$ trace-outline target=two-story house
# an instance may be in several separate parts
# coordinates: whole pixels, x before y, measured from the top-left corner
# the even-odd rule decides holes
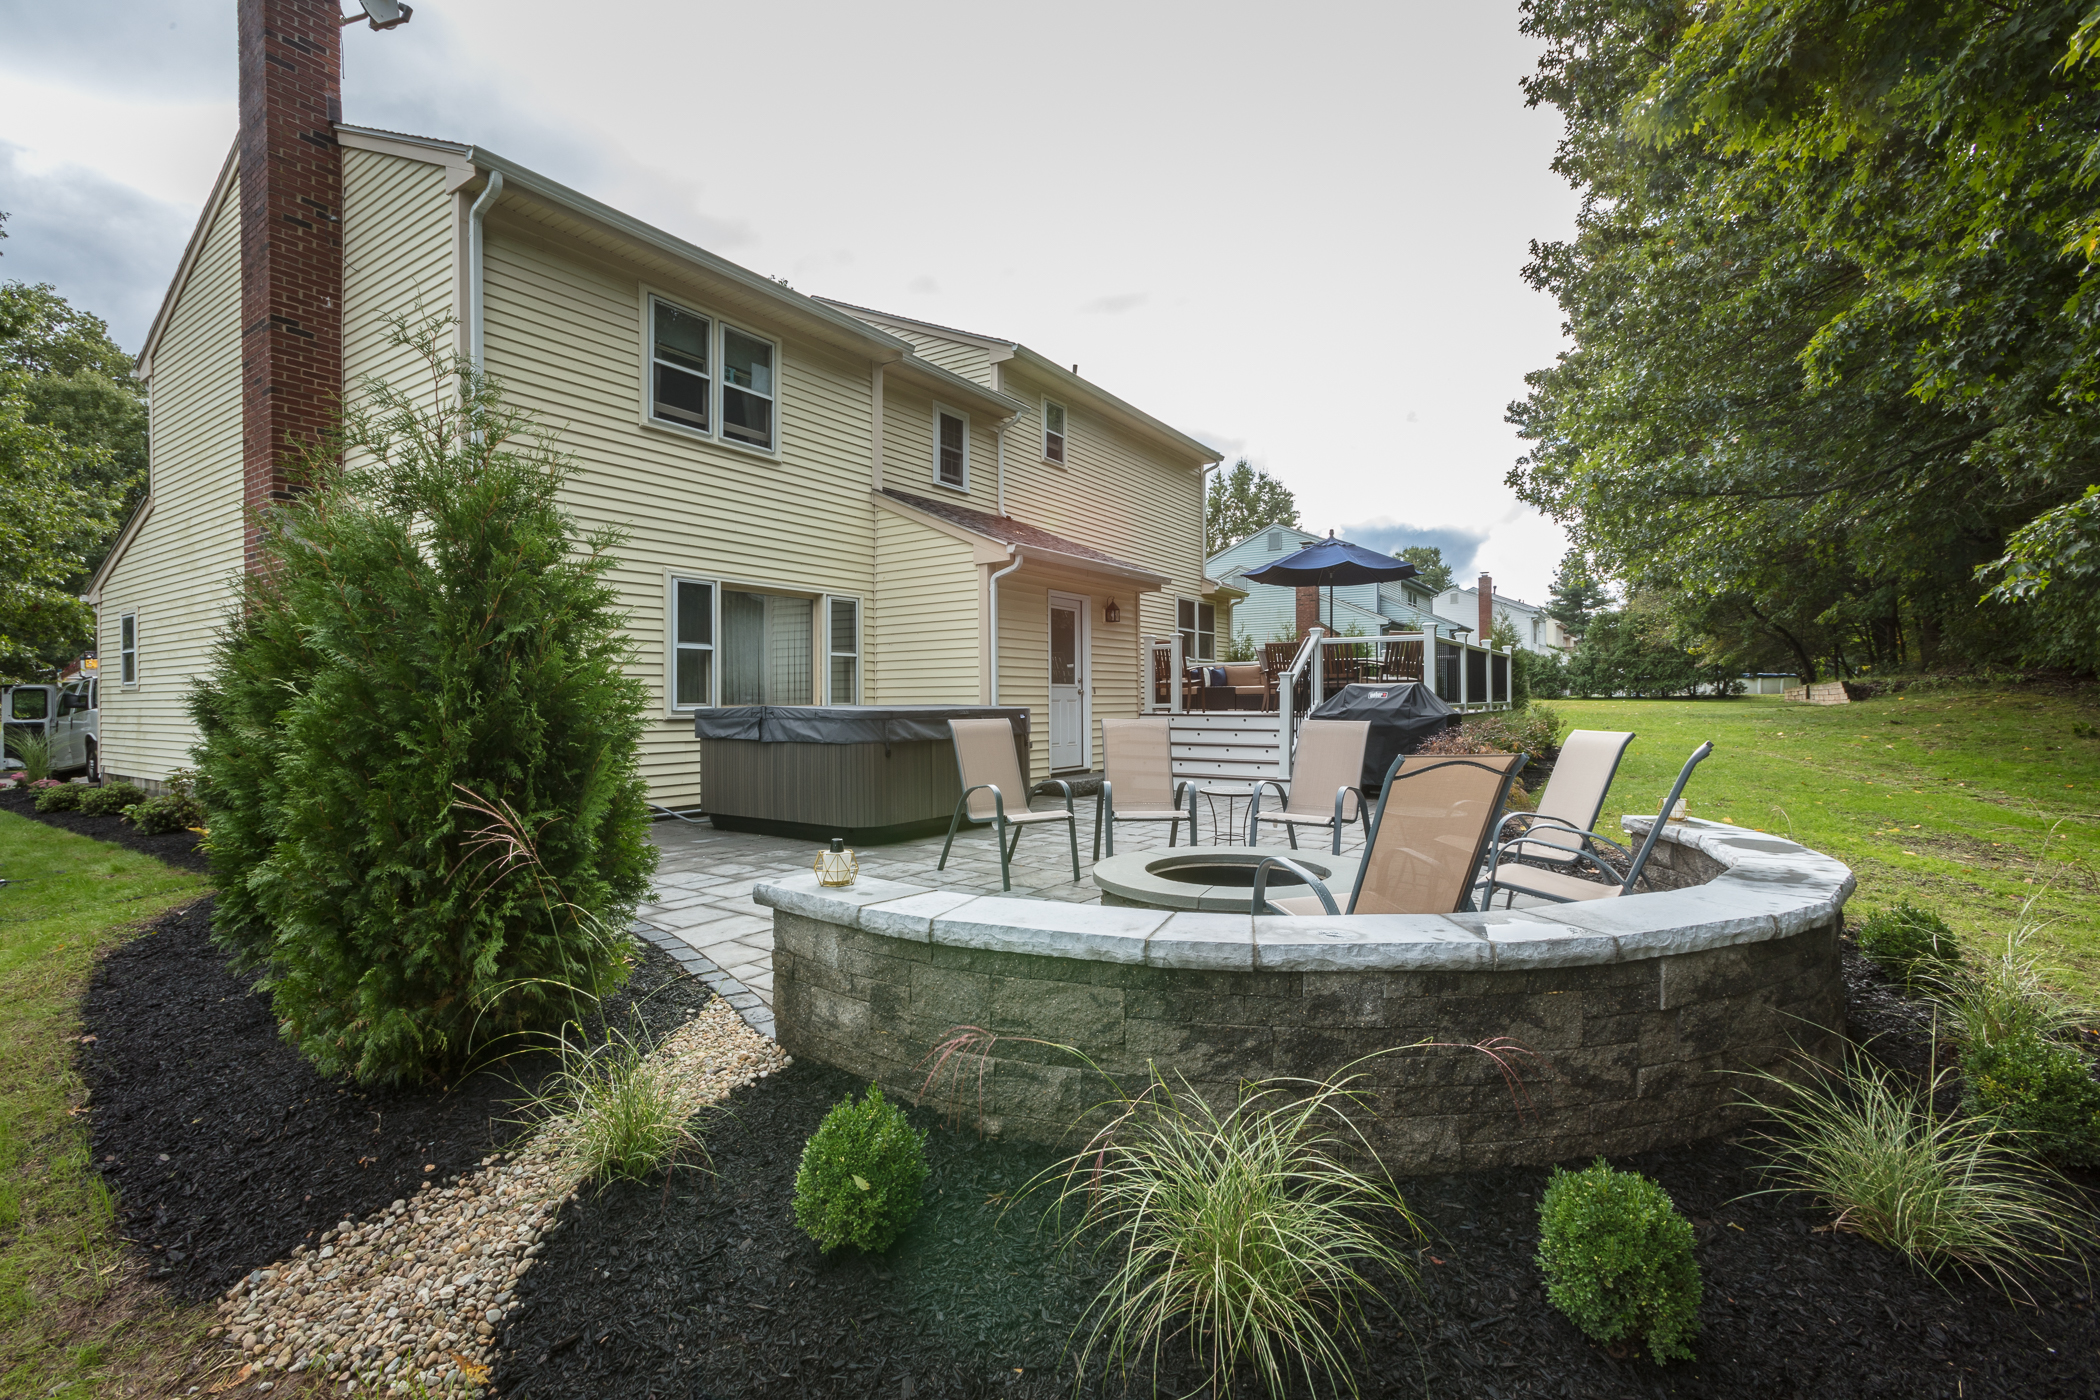
[[[1514,627],[1519,647],[1540,654],[1566,653],[1572,649],[1572,642],[1558,621],[1547,614],[1543,607],[1497,591],[1493,587],[1491,575],[1482,572],[1476,585],[1468,588],[1451,587],[1435,597],[1432,604],[1436,613],[1448,623],[1472,626],[1477,619],[1504,618]],[[1489,599],[1489,607],[1482,607],[1482,599]]]
[[[1254,533],[1211,554],[1206,572],[1222,586],[1245,591],[1246,597],[1233,605],[1224,637],[1239,636],[1257,645],[1296,635],[1300,624],[1298,590],[1250,581],[1244,575],[1325,537],[1296,527],[1276,525]],[[1318,589],[1309,601],[1317,610],[1319,622],[1340,634],[1371,636],[1425,630],[1449,636],[1453,626],[1433,612],[1434,594],[1414,579]]]
[[[675,808],[700,799],[696,709],[736,704],[1007,704],[1031,709],[1035,772],[1085,769],[1097,761],[1097,718],[1139,710],[1141,638],[1170,634],[1183,611],[1217,601],[1204,576],[1203,488],[1215,451],[1012,339],[974,335],[803,295],[470,143],[385,132],[340,121],[338,16],[333,0],[265,0],[241,7],[241,129],[140,356],[152,408],[149,494],[92,583],[106,681],[100,727],[104,771],[151,783],[186,765],[196,736],[183,706],[252,556],[252,512],[286,492],[289,452],[319,435],[367,376],[405,381],[413,368],[386,345],[386,318],[420,308],[456,317],[459,347],[552,429],[580,466],[566,503],[583,524],[625,530],[618,578],[654,711],[643,758],[652,801]]]

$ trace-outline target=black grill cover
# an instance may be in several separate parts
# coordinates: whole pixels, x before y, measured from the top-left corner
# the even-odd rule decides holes
[[[1414,681],[1379,684],[1350,684],[1328,697],[1308,715],[1308,719],[1369,721],[1371,726],[1365,753],[1362,787],[1367,797],[1376,797],[1396,756],[1413,752],[1423,742],[1458,721],[1458,714],[1426,684]]]

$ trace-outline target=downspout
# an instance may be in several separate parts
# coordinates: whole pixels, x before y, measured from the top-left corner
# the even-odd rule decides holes
[[[994,426],[995,440],[996,513],[1003,517],[1006,515],[1004,496],[1004,435],[1020,415],[1015,414]]]
[[[1000,704],[999,681],[999,632],[998,621],[999,580],[1021,568],[1025,557],[1019,547],[1009,544],[1011,563],[989,575],[990,651],[991,704],[996,706]]]
[[[485,189],[470,207],[468,215],[469,343],[469,361],[477,373],[484,369],[484,335],[485,311],[483,218],[488,208],[493,206],[505,185],[501,171],[491,171]]]

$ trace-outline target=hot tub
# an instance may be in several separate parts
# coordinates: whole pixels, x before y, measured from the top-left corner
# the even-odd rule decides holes
[[[703,710],[695,716],[695,733],[700,743],[704,809],[717,828],[819,840],[842,837],[857,846],[907,840],[945,832],[962,793],[948,723],[951,719],[1004,718],[1012,725],[1023,780],[1029,775],[1029,711],[1013,707],[845,706],[741,706]]]

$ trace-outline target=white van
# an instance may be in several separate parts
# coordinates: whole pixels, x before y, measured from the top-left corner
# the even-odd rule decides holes
[[[12,742],[18,734],[48,735],[52,748],[53,773],[83,772],[92,780],[99,781],[99,680],[91,675],[62,685],[20,685],[7,688],[0,704],[7,744],[3,762],[10,771],[20,765]]]

